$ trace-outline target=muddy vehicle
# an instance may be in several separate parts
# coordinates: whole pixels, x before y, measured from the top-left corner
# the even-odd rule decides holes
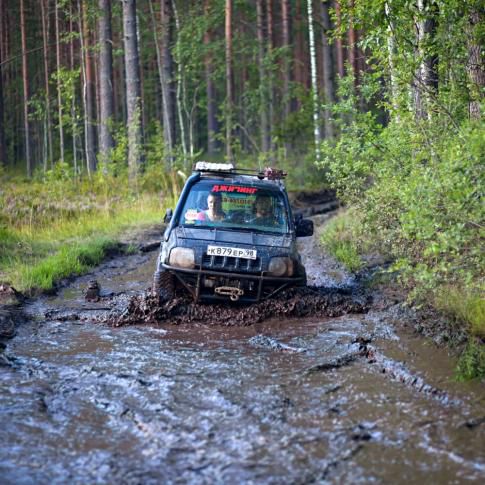
[[[199,162],[186,183],[174,212],[169,208],[164,220],[168,225],[164,233],[152,287],[162,301],[172,299],[177,288],[183,288],[189,292],[195,301],[206,300],[224,300],[254,302],[269,298],[288,286],[306,286],[306,273],[296,246],[296,238],[313,235],[313,221],[293,217],[283,181],[285,174],[281,171],[267,168],[263,171],[236,170],[232,164],[216,164]]]

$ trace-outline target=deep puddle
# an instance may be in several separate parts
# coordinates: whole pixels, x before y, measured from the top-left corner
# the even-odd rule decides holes
[[[115,327],[91,321],[44,319],[45,312],[102,315],[104,302],[85,302],[82,291],[94,276],[106,295],[123,293],[127,299],[146,290],[156,257],[154,253],[115,259],[61,291],[58,296],[34,301],[28,309],[32,319],[18,328],[18,335],[7,344],[8,363],[0,367],[0,483],[275,483],[455,483],[485,480],[485,391],[480,384],[459,384],[450,379],[453,364],[446,352],[421,339],[395,330],[389,323],[388,310],[349,314],[335,317],[272,318],[245,326],[164,323]],[[324,260],[312,249],[310,240],[303,252],[313,258],[311,279],[319,286],[349,286],[353,281],[329,261]],[[330,269],[338,276],[329,278]]]

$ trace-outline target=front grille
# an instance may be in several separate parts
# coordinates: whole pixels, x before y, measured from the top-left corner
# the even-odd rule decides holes
[[[202,260],[202,268],[205,269],[234,272],[241,272],[256,273],[261,272],[261,258],[256,258],[255,260],[231,257],[223,256],[213,256],[204,254]]]

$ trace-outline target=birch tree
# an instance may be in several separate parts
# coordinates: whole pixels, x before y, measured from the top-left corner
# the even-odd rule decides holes
[[[312,0],[308,0],[307,4],[308,22],[309,43],[310,51],[311,75],[313,110],[313,125],[315,149],[315,155],[317,163],[320,159],[320,145],[322,140],[321,138],[320,115],[318,95],[317,70],[317,63],[315,45],[315,40],[313,22],[313,9]]]
[[[91,31],[89,25],[87,1],[83,0],[82,33],[82,49],[84,53],[83,88],[83,93],[85,109],[85,151],[88,174],[93,173],[96,169],[97,165],[96,152],[96,141],[95,88],[95,81],[94,76],[91,43]]]
[[[483,52],[483,48],[477,38],[479,34],[478,28],[483,27],[483,11],[477,7],[472,9],[469,15],[468,38],[468,53],[467,70],[471,86],[471,94],[469,104],[469,112],[470,118],[477,120],[481,120],[481,111],[480,104],[484,97],[485,79],[485,65]]]

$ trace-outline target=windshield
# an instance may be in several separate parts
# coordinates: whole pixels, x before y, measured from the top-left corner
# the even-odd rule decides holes
[[[187,198],[181,214],[180,224],[189,227],[210,227],[278,233],[288,233],[287,215],[283,195],[277,190],[270,190],[243,184],[212,181],[200,181],[193,186]]]

